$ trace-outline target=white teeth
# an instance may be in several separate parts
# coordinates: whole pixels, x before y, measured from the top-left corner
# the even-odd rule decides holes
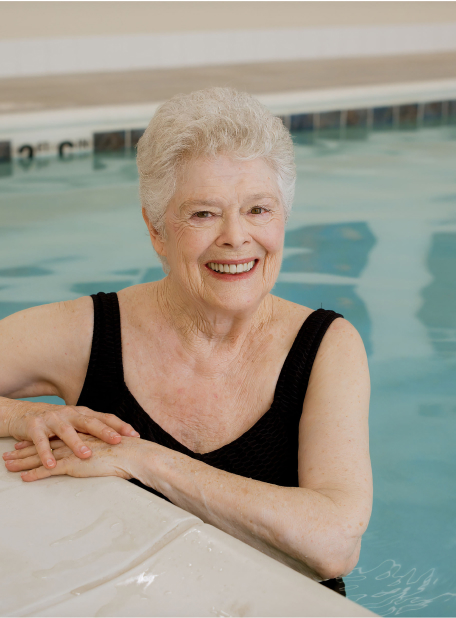
[[[235,274],[245,272],[247,272],[253,268],[255,262],[254,260],[247,263],[239,264],[238,265],[217,263],[212,262],[207,264],[211,269],[217,272]]]

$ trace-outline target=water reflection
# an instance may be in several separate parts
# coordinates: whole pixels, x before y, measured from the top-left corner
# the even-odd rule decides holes
[[[352,222],[305,226],[286,233],[285,243],[287,247],[296,247],[309,249],[310,251],[285,259],[282,266],[283,271],[328,273],[352,277],[358,277],[366,265],[368,255],[375,243],[375,238],[365,222]]]
[[[357,568],[345,579],[347,595],[350,599],[383,616],[405,615],[422,616],[435,615],[433,608],[428,607],[434,602],[439,601],[439,615],[454,616],[456,611],[456,593],[451,591],[435,594],[436,590],[434,587],[439,579],[436,575],[436,568],[431,568],[420,574],[416,568],[404,568],[393,559],[384,561],[373,569],[365,570],[361,567]],[[360,589],[366,590],[370,588],[377,591],[371,594],[359,593]],[[442,606],[446,610],[442,614]]]
[[[30,266],[7,268],[0,269],[0,277],[11,278],[22,277],[26,277],[43,276],[52,274],[51,270],[38,266],[34,266],[30,265]]]
[[[353,285],[302,284],[284,283],[278,282],[274,288],[273,294],[299,304],[315,309],[322,307],[340,313],[357,328],[363,340],[368,355],[372,353],[371,332],[371,321],[364,302],[357,294]]]
[[[418,414],[421,416],[431,418],[450,418],[456,415],[456,405],[452,402],[443,402],[445,403],[420,404],[418,408]]]
[[[372,352],[371,333],[371,321],[365,304],[356,291],[356,286],[351,279],[359,277],[366,266],[369,254],[377,241],[365,222],[355,221],[347,223],[331,223],[323,225],[306,225],[286,233],[285,244],[287,249],[301,249],[284,259],[282,266],[282,273],[311,273],[335,275],[340,278],[334,284],[302,282],[304,283],[280,282],[274,287],[274,294],[315,309],[322,306],[342,314],[348,320],[355,325],[363,339],[368,354]]]
[[[21,301],[16,302],[0,301],[0,320],[1,320],[10,315],[19,311],[30,308],[38,304],[35,302],[19,302]]]
[[[12,176],[13,172],[13,167],[12,163],[7,162],[5,163],[1,163],[0,161],[0,179],[3,178],[7,177]]]
[[[153,268],[148,268],[141,276],[138,283],[144,283],[148,282],[161,280],[165,275],[163,269],[160,267]]]
[[[427,328],[428,336],[435,351],[440,355],[448,357],[456,355],[456,288],[455,284],[456,262],[456,233],[442,232],[433,234],[431,246],[427,258],[427,266],[433,277],[431,283],[422,290],[421,295],[423,299],[423,303],[417,315]]]
[[[113,292],[117,292],[133,284],[132,280],[109,280],[107,281],[103,281],[75,283],[70,287],[70,291],[80,296],[88,296],[102,291],[106,293]]]

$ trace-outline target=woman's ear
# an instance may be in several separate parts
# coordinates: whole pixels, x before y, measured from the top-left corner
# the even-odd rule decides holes
[[[166,256],[165,244],[164,243],[162,237],[156,229],[151,223],[147,215],[145,208],[143,206],[142,211],[142,215],[148,229],[152,244],[155,250],[158,254],[162,256]]]

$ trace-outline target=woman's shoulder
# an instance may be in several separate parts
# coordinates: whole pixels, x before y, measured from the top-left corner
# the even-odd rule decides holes
[[[361,338],[357,330],[349,321],[342,317],[338,317],[329,324],[323,340],[326,345],[321,344],[322,349],[329,348],[342,345],[343,346],[357,347],[361,354],[364,350],[364,346]],[[278,323],[284,325],[288,330],[292,327],[298,332],[303,323],[314,313],[315,309],[275,296],[271,295],[273,300],[274,316]]]
[[[161,283],[160,281],[156,281],[132,285],[117,292],[117,297],[119,302],[122,325],[124,325],[125,320],[136,322],[143,314],[147,314],[149,321],[153,316],[158,317],[158,305],[157,301],[158,295],[158,289]]]
[[[60,301],[36,306],[28,308],[7,317],[1,322],[11,328],[14,326],[21,329],[30,329],[39,332],[44,332],[51,331],[61,336],[82,330],[91,331],[93,324],[93,303],[90,296],[85,296],[72,300]]]
[[[274,316],[281,320],[287,321],[292,320],[301,320],[301,324],[314,310],[313,309],[285,299],[271,294],[272,303]]]
[[[272,303],[273,305],[274,315],[278,318],[283,320],[296,319],[305,321],[316,309],[299,304],[271,294]],[[353,327],[348,320],[342,317],[339,317],[332,323],[337,324],[337,329],[341,328],[341,324],[344,323]]]

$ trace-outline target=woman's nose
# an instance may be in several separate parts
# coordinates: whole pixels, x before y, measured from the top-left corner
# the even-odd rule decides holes
[[[235,215],[223,219],[221,223],[221,227],[219,236],[216,243],[221,246],[229,246],[235,249],[239,248],[245,243],[250,241],[250,236],[246,228],[245,223],[240,215]]]

